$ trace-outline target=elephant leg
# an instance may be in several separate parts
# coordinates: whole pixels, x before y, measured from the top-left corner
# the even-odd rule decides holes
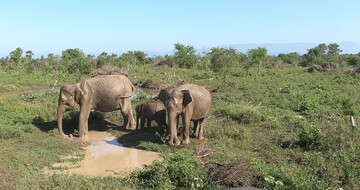
[[[142,116],[141,119],[141,121],[140,128],[143,129],[145,125],[146,117]]]
[[[178,128],[179,124],[179,119],[180,115],[178,115],[177,118],[176,129],[179,130],[179,126]]]
[[[124,128],[129,129],[134,130],[136,127],[135,121],[132,112],[131,103],[131,99],[129,98],[124,98],[122,102],[121,108],[121,112],[124,118],[124,122],[123,127],[126,127]]]
[[[200,121],[199,120],[195,120],[194,123],[194,135],[197,139],[199,135],[200,124]]]
[[[206,117],[204,118],[200,121],[199,129],[200,127],[199,132],[199,134],[197,138],[201,140],[205,138],[204,135],[205,135],[206,121]]]
[[[136,128],[138,130],[139,130],[139,126],[140,118],[139,114],[137,114]]]
[[[147,118],[147,128],[150,129],[151,127],[151,119],[149,118]]]
[[[79,129],[78,134],[80,138],[83,138],[84,135],[87,135],[88,129],[88,120],[90,113],[90,108],[87,107],[89,106],[81,106],[80,110],[79,123]]]
[[[181,143],[184,144],[189,144],[190,142],[189,135],[190,121],[190,117],[185,115],[187,114],[186,113],[182,116],[183,122],[183,138]]]

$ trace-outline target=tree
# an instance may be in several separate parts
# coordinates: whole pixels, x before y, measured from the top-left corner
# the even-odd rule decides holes
[[[305,66],[316,64],[319,65],[327,61],[330,62],[339,62],[340,58],[339,53],[343,51],[339,49],[339,45],[335,43],[332,43],[328,45],[324,44],[326,43],[322,43],[317,46],[308,50],[308,53],[304,55],[305,59],[305,62],[302,64]]]
[[[149,59],[147,58],[147,54],[141,51],[128,51],[128,53],[125,53],[123,54],[118,58],[120,66],[141,65],[143,65],[149,63]]]
[[[334,56],[339,55],[342,51],[343,50],[339,49],[339,45],[335,43],[332,43],[328,45],[327,48],[327,55]]]
[[[279,54],[278,57],[282,59],[283,63],[292,64],[297,64],[301,61],[301,57],[298,53],[294,52],[286,54]]]
[[[339,50],[339,45],[335,43],[332,43],[327,46],[327,57],[328,55],[327,61],[333,62],[337,62],[337,63],[341,61],[340,53],[343,51],[340,49]]]
[[[186,46],[179,43],[174,44],[175,47],[174,60],[177,65],[182,68],[189,68],[193,67],[196,63],[197,61],[197,57],[195,54],[196,51],[195,50],[193,46]]]
[[[97,58],[98,60],[97,65],[104,65],[109,61],[108,56],[109,55],[105,52],[102,52]]]
[[[257,49],[250,49],[247,54],[248,54],[249,66],[256,64],[258,69],[258,73],[260,73],[260,69],[261,65],[265,63],[267,58],[267,49],[262,47],[258,47]]]
[[[19,62],[21,57],[23,53],[23,49],[19,47],[20,48],[16,48],[14,51],[10,52],[10,60],[16,62],[14,63],[18,63]]]
[[[68,49],[62,52],[62,56],[61,56],[63,68],[63,70],[67,71],[69,73],[75,73],[88,74],[92,71],[91,57],[85,57],[85,55],[82,50],[81,50],[77,48],[75,49]]]
[[[209,53],[211,56],[211,63],[210,68],[214,71],[220,71],[226,69],[225,73],[232,67],[239,64],[241,62],[245,60],[246,55],[243,54],[232,48],[212,48],[210,53]]]
[[[33,58],[31,57],[35,54],[30,50],[29,50],[25,52],[26,54],[26,58],[31,59]]]

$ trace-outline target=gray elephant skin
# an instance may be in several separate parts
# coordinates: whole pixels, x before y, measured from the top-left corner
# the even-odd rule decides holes
[[[71,85],[65,85],[61,87],[59,97],[57,115],[59,133],[65,138],[71,137],[71,135],[64,135],[62,125],[63,114],[67,111],[72,110],[78,103],[80,106],[79,126],[78,135],[81,138],[88,134],[88,119],[91,111],[112,112],[110,111],[120,110],[124,118],[124,122],[123,126],[127,129],[135,129],[135,121],[132,113],[131,100],[131,96],[135,93],[135,88],[128,78],[123,75],[100,75],[100,76],[85,79],[78,83]]]
[[[180,114],[182,116],[183,124],[183,138],[181,142],[182,144],[186,144],[190,143],[189,135],[190,121],[194,121],[195,131],[195,136],[199,139],[204,139],[204,132],[206,125],[206,121],[208,113],[210,108],[211,102],[211,96],[210,92],[203,87],[198,85],[192,84],[184,84],[170,89],[165,90],[161,90],[158,96],[160,100],[165,104],[168,115],[168,121],[170,132],[170,138],[169,145],[179,145],[180,143],[177,137],[177,119]]]
[[[159,127],[164,126],[162,127],[168,128],[168,126],[166,123],[166,111],[162,103],[155,101],[150,101],[137,105],[135,109],[137,118],[136,127],[137,129],[142,128],[144,128],[145,122],[147,122],[147,127],[150,128],[151,126],[151,120],[155,120]]]

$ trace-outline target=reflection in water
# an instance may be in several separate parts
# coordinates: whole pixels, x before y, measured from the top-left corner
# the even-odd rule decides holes
[[[91,144],[86,148],[86,154],[84,158],[81,162],[81,167],[69,167],[69,163],[60,163],[68,168],[70,168],[64,172],[71,174],[79,174],[91,176],[124,176],[138,168],[140,168],[144,165],[149,165],[155,160],[161,160],[157,153],[148,151],[140,150],[132,148],[127,148],[117,142],[117,139],[106,132],[93,131],[89,131],[88,135],[88,139]]]

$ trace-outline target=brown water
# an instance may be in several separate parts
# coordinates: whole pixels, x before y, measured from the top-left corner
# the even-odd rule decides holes
[[[117,139],[106,132],[93,131],[89,131],[88,136],[88,140],[90,145],[86,147],[86,153],[84,159],[79,163],[71,163],[67,162],[63,163],[57,163],[53,165],[53,168],[60,168],[62,167],[69,168],[62,173],[75,174],[80,174],[90,176],[92,177],[97,176],[124,176],[132,172],[137,168],[141,168],[145,165],[149,165],[155,160],[162,160],[157,153],[153,152],[124,147],[116,141]]]
[[[146,94],[144,95],[150,98],[154,98],[157,97],[158,93],[159,95],[160,90],[156,89],[141,88],[137,88],[135,93],[132,97],[132,99],[134,99],[140,95],[142,94]]]

